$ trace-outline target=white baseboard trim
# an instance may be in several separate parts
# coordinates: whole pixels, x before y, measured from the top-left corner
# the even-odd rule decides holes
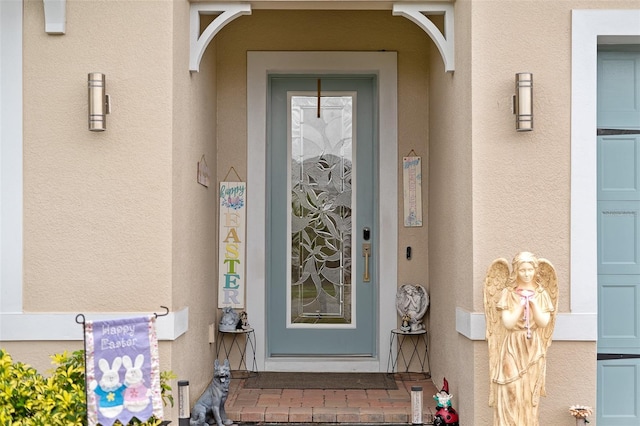
[[[597,341],[597,313],[558,313],[553,336],[553,340],[558,341]],[[456,331],[471,340],[485,340],[486,329],[485,313],[468,311],[460,307],[456,307]]]
[[[67,313],[5,313],[0,315],[0,341],[63,341],[84,340],[83,327],[75,321],[77,314]],[[165,316],[158,316],[156,325],[158,340],[165,341],[174,341],[188,330],[188,308],[184,308],[178,311],[170,312]],[[83,313],[85,320],[101,320],[148,315],[148,312],[107,313],[89,312],[91,313]],[[163,314],[160,309],[157,314]]]

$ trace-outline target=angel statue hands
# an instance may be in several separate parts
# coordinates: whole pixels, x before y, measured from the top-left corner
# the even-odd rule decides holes
[[[558,298],[558,285],[555,269],[549,261],[527,252],[520,252],[513,258],[511,272],[506,259],[496,259],[488,270],[484,285],[484,303],[487,327],[486,334],[489,349],[490,379],[489,405],[494,408],[494,426],[539,426],[538,409],[540,396],[545,396],[546,353],[551,341],[556,317]]]

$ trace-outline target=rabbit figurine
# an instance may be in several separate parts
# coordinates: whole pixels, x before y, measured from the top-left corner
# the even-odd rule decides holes
[[[125,355],[122,360],[126,370],[124,382],[126,389],[124,392],[124,407],[132,412],[139,412],[145,409],[150,402],[151,390],[144,385],[142,366],[144,362],[144,354],[138,354],[135,359],[135,363],[133,365],[130,357]]]
[[[99,361],[99,367],[102,372],[102,376],[98,384],[94,379],[89,386],[95,393],[98,398],[98,409],[103,416],[109,418],[114,418],[123,411],[123,393],[125,386],[120,383],[119,371],[122,364],[122,358],[116,357],[110,367],[109,362],[102,357]]]

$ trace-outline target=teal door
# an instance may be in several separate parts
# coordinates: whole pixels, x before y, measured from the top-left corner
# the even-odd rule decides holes
[[[372,356],[376,355],[377,307],[377,208],[374,196],[377,186],[376,78],[372,76],[289,76],[275,75],[269,77],[267,157],[267,242],[267,356]]]
[[[596,410],[597,425],[640,425],[640,52],[625,49],[621,51],[599,51],[598,58],[598,246],[598,338],[597,390],[598,398]]]

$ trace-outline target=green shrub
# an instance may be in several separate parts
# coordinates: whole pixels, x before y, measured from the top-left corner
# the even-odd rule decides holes
[[[49,377],[45,377],[28,365],[20,362],[14,362],[8,353],[0,348],[0,426],[82,426],[86,423],[85,361],[83,349],[70,354],[66,353],[51,355],[52,363],[56,366]],[[177,377],[171,372],[161,372],[160,377],[161,392],[164,403],[174,406],[169,381]],[[134,418],[128,425],[159,426],[162,422],[154,417],[146,422],[141,422]]]

